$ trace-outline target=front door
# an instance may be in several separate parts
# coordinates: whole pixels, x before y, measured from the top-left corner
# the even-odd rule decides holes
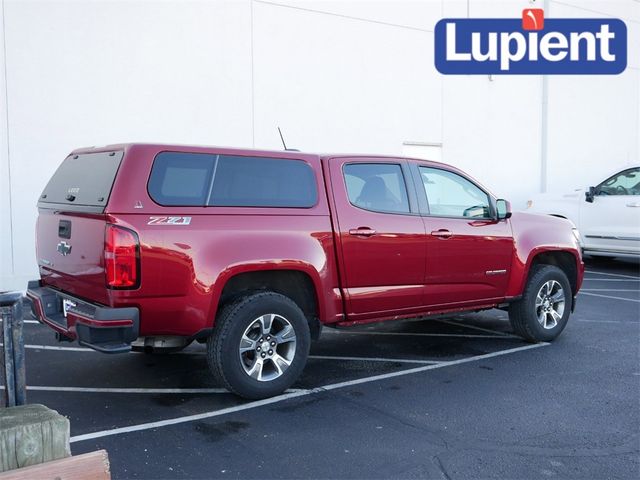
[[[416,163],[413,168],[419,179],[417,188],[424,188],[417,193],[426,195],[427,211],[424,217],[427,249],[425,287],[426,303],[430,306],[445,306],[482,304],[488,300],[504,298],[507,287],[513,253],[513,239],[509,220],[495,221],[489,195],[474,183],[458,173],[447,169],[422,166]]]
[[[336,208],[338,243],[343,286],[347,297],[347,312],[351,320],[361,320],[413,313],[420,311],[423,301],[425,264],[424,225],[417,209],[413,191],[407,187],[411,177],[406,161],[400,159],[358,158],[331,158],[329,162],[332,192]]]

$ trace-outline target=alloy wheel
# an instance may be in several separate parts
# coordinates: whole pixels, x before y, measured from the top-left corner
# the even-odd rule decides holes
[[[536,297],[535,306],[537,320],[544,329],[550,330],[557,326],[564,313],[565,305],[565,294],[564,290],[559,282],[555,280],[547,280],[541,287]]]
[[[271,313],[263,315],[255,319],[243,333],[239,347],[240,360],[245,373],[253,379],[263,382],[271,381],[280,377],[290,366],[295,356],[297,340],[294,328],[286,318],[280,315]]]

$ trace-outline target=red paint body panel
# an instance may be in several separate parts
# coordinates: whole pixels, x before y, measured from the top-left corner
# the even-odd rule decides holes
[[[343,173],[344,164],[356,162],[376,163],[390,161],[374,157],[341,157],[328,160],[332,190],[332,199],[335,205],[336,233],[341,251],[342,285],[347,297],[347,315],[352,321],[420,311],[424,304],[425,247],[424,238],[424,223],[419,215],[388,214],[365,210],[352,205],[348,198]],[[376,231],[373,236],[368,237],[350,234],[350,230],[366,228]]]
[[[89,302],[110,307],[137,307],[140,312],[140,336],[165,335],[192,336],[213,326],[222,289],[237,274],[266,270],[295,270],[305,273],[312,280],[320,322],[348,324],[478,308],[489,308],[521,294],[533,257],[539,252],[560,250],[568,252],[575,257],[578,273],[577,285],[581,286],[583,269],[580,253],[566,220],[515,213],[510,220],[492,221],[430,217],[418,214],[398,215],[365,211],[349,203],[341,168],[345,162],[377,161],[442,166],[431,162],[380,157],[334,157],[300,153],[201,147],[133,144],[76,150],[75,154],[124,150],[124,155],[104,214],[73,213],[41,208],[37,231],[38,256],[42,283]],[[305,160],[315,172],[319,201],[312,208],[168,207],[157,205],[148,195],[147,184],[155,155],[164,151],[262,156]],[[136,231],[140,242],[140,287],[132,290],[116,290],[106,288],[103,259],[105,225],[113,224]],[[56,252],[60,219],[72,221],[71,250],[65,257]],[[151,216],[191,216],[190,225],[148,224]],[[368,238],[350,234],[349,230],[365,226],[377,232]],[[434,237],[430,232],[443,229],[453,232],[451,238]],[[504,270],[505,274],[487,275],[487,271]]]
[[[334,265],[328,265],[329,258],[325,252],[333,250],[333,239],[328,216],[276,216],[196,214],[184,208],[181,213],[192,217],[189,227],[170,225],[147,226],[148,215],[118,215],[114,223],[138,231],[141,244],[141,289],[111,291],[111,306],[137,306],[141,313],[140,335],[191,335],[200,330],[213,326],[218,299],[226,282],[233,276],[242,273],[261,270],[300,270],[311,277],[319,296],[328,301],[319,303],[321,319],[335,317],[341,307],[328,300],[335,297],[333,290],[338,284]]]
[[[499,299],[504,298],[513,256],[513,243],[510,223],[506,221],[478,221],[456,218],[425,217],[427,236],[427,269],[426,288],[427,304],[442,306],[464,302],[477,302],[486,303],[487,299]],[[445,229],[453,235],[447,239],[430,235],[431,232]],[[486,274],[491,271],[502,273]]]
[[[512,266],[512,272],[506,293],[506,297],[514,297],[522,294],[530,266],[536,255],[544,252],[559,251],[567,252],[574,256],[577,268],[577,288],[575,294],[581,287],[584,274],[584,265],[580,250],[577,246],[571,231],[572,223],[568,220],[557,217],[515,212],[510,220],[513,228],[515,251]]]
[[[105,305],[109,304],[109,292],[105,287],[105,278],[103,254],[106,216],[72,213],[56,212],[40,209],[36,234],[37,254],[41,277],[45,283],[54,284],[62,290],[72,292],[79,297],[89,298],[95,302]],[[70,220],[73,226],[72,231],[73,239],[71,252],[66,256],[61,256],[56,249],[59,240],[58,235],[58,225],[61,220]]]

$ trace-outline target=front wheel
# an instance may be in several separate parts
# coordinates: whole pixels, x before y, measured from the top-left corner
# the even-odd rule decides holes
[[[565,327],[570,314],[572,302],[572,294],[571,287],[565,273],[557,267],[550,265],[539,265],[532,271],[521,299],[512,303],[509,309],[509,316],[510,322],[516,334],[532,342],[550,341],[558,337]]]
[[[281,393],[292,385],[302,373],[308,356],[310,345],[310,333],[307,320],[300,308],[289,298],[275,292],[262,292],[244,296],[224,307],[217,319],[213,334],[207,342],[207,357],[210,368],[218,381],[231,391],[243,397],[253,399],[270,397]]]

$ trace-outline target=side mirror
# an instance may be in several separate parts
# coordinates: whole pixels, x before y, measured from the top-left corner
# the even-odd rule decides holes
[[[509,202],[503,199],[497,199],[496,202],[497,220],[507,219],[512,216],[511,206]]]
[[[594,201],[594,197],[597,195],[596,188],[592,186],[590,187],[589,187],[587,192],[585,192],[585,198],[586,202],[591,203],[595,202]]]

